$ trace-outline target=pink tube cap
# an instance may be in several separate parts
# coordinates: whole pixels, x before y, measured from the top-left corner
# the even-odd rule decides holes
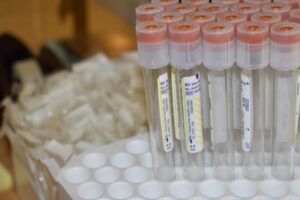
[[[176,0],[152,0],[152,3],[159,4],[163,6],[168,9],[169,7],[170,6],[178,3],[180,1]]]
[[[247,15],[243,13],[239,12],[231,11],[233,12],[228,12],[221,14],[217,16],[217,21],[223,22],[227,22],[232,24],[236,28],[238,24],[243,23],[241,22],[246,22],[247,20]]]
[[[223,13],[229,10],[229,7],[226,5],[219,3],[209,3],[205,4],[198,9],[201,11],[205,11],[210,12],[216,15]]]
[[[288,4],[281,3],[277,2],[279,3],[270,3],[263,6],[262,9],[263,12],[268,12],[277,14],[281,15],[282,20],[284,20],[288,18],[289,18],[289,13],[291,10],[291,6]]]
[[[183,15],[184,15],[194,12],[196,9],[196,7],[192,5],[183,3],[179,4],[176,4],[171,6],[170,9],[171,11],[175,11]]]
[[[202,29],[203,40],[209,43],[214,44],[221,44],[228,43],[234,40],[234,27],[232,24],[224,22],[213,22],[205,25]]]
[[[210,12],[204,11],[197,11],[195,12],[190,14],[185,17],[186,20],[189,21],[193,21],[199,24],[202,29],[201,25],[202,26],[210,22],[214,22],[216,18],[214,14]]]
[[[168,25],[176,22],[183,21],[184,19],[183,15],[180,14],[176,12],[172,11],[165,11],[161,13],[154,16],[154,21],[168,24]]]
[[[209,0],[182,0],[183,3],[189,4],[195,6],[197,8],[198,8],[202,5],[207,4],[205,3],[209,3]]]
[[[244,0],[245,3],[255,4],[261,7],[265,5],[266,4],[271,3],[271,0]]]
[[[179,43],[183,43],[183,44],[187,43],[191,43],[196,41],[200,39],[201,34],[200,29],[200,27],[197,23],[189,21],[182,21],[184,22],[179,22],[171,25],[169,28],[169,40],[173,42]]]
[[[281,16],[279,14],[264,12],[260,12],[253,14],[251,17],[251,21],[257,22],[261,22],[270,26],[272,26],[272,25],[281,21]]]
[[[162,42],[167,39],[167,26],[166,24],[152,21],[148,22],[146,22],[138,24],[136,27],[137,38],[138,42],[147,43],[157,43]]]
[[[225,4],[229,6],[231,6],[235,4],[240,3],[240,0],[212,0],[213,3],[220,3]]]
[[[163,11],[164,11],[164,7],[160,5],[149,3],[151,4],[143,4],[139,6],[135,9],[136,14],[136,18],[137,22],[141,22],[152,21],[155,14],[157,14]]]
[[[289,4],[290,5],[292,9],[296,9],[299,8],[299,2],[300,4],[299,0],[274,0],[274,2],[283,3],[285,4]]]
[[[245,43],[252,44],[256,44],[261,43],[268,40],[269,30],[269,26],[260,22],[246,22],[239,25],[238,24],[237,31],[237,39]]]
[[[271,40],[279,44],[288,45],[292,45],[300,42],[300,25],[296,23],[292,22],[282,22],[274,25],[271,29]]]
[[[300,9],[295,9],[290,12],[290,16],[289,20],[292,22],[295,22],[300,24]]]

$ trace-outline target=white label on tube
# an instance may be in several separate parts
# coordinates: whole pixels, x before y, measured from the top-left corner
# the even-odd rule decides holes
[[[249,152],[251,149],[251,137],[252,133],[251,122],[252,121],[251,116],[252,103],[251,100],[251,86],[252,82],[251,77],[241,74],[241,85],[242,89],[241,96],[242,112],[243,116],[243,131],[244,129],[243,139],[242,144],[243,142],[243,147],[244,151]]]
[[[197,73],[196,75],[185,77],[182,80],[183,105],[184,125],[187,151],[190,153],[195,153],[199,152],[203,150],[203,142],[204,144],[202,128],[201,102],[200,79],[200,73]]]
[[[178,108],[177,91],[177,86],[176,82],[175,75],[174,67],[172,66],[171,72],[172,86],[172,97],[173,109],[174,125],[176,139],[180,140],[180,132],[179,134],[180,126],[178,114]]]
[[[207,77],[208,79],[208,87],[209,103],[210,101],[209,108],[210,124],[210,131],[211,137],[212,151],[214,148],[214,138],[213,125],[213,121],[212,106],[212,99],[211,95],[212,97],[211,78],[209,72]]]
[[[159,103],[160,113],[160,118],[162,135],[164,150],[167,152],[173,150],[173,142],[172,129],[171,114],[171,110],[170,91],[168,77],[168,73],[163,73],[165,74],[160,75],[157,80],[158,88]]]
[[[299,115],[300,103],[300,69],[298,69],[297,83],[297,87],[296,90],[297,88],[296,105],[296,114],[295,129],[295,138],[298,132]]]

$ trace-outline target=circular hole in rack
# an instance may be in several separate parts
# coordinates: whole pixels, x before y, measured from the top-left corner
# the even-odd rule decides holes
[[[232,196],[226,196],[221,199],[223,200],[240,200],[240,198]]]
[[[261,189],[264,194],[270,197],[275,198],[281,198],[287,195],[288,193],[288,188],[287,183],[275,180],[266,180],[268,181],[264,181],[261,185]]]
[[[89,168],[93,169],[101,167],[105,165],[106,163],[106,157],[104,155],[97,153],[93,153],[86,155],[82,160],[83,165]]]
[[[64,179],[70,183],[75,184],[79,184],[87,181],[90,177],[90,171],[85,168],[81,167],[74,167],[69,169],[64,172]]]
[[[127,199],[133,195],[134,193],[134,187],[130,184],[126,182],[118,182],[113,184],[108,187],[108,194],[114,199],[120,200]]]
[[[251,199],[252,200],[273,200],[269,197],[265,196],[258,196]]]
[[[143,184],[139,186],[138,191],[141,196],[148,199],[157,199],[163,196],[165,192],[164,189],[163,185],[161,183],[154,181],[150,182],[143,183]]]
[[[250,181],[244,180],[240,180],[238,181],[234,181],[234,182],[230,184],[230,189],[233,194],[241,198],[250,198],[256,195],[257,191],[257,188],[255,183]]]
[[[224,184],[222,182],[215,180],[207,180],[200,184],[200,191],[205,197],[212,198],[219,198],[223,197],[226,193],[226,189]]]
[[[130,154],[126,153],[118,153],[114,155],[113,156],[111,159],[111,164],[116,167],[119,168],[124,169],[122,168],[127,168],[135,164],[135,157]]]
[[[112,183],[119,179],[120,175],[120,174],[119,170],[113,167],[105,167],[97,170],[94,175],[96,180],[101,183]]]
[[[291,183],[291,188],[292,192],[298,196],[300,196],[300,180],[296,180]]]
[[[132,183],[141,183],[149,179],[150,176],[149,171],[142,167],[133,167],[128,169],[124,172],[124,176],[126,180]]]
[[[187,199],[191,197],[195,194],[196,190],[194,186],[191,182],[183,181],[178,181],[173,183],[172,183],[169,188],[169,191],[173,197],[180,199]]]
[[[81,185],[77,188],[77,193],[80,198],[88,200],[98,198],[102,195],[103,191],[103,189],[99,183],[93,182],[88,182]]]
[[[144,153],[148,151],[149,149],[149,144],[146,142],[142,140],[135,140],[128,142],[126,145],[126,151],[132,154],[139,155]]]
[[[142,155],[139,157],[139,161],[140,165],[146,168],[152,168],[153,165],[152,160],[152,154],[148,152],[149,153],[146,153]]]

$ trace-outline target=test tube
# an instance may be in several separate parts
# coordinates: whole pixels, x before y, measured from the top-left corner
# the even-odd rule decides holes
[[[243,134],[242,145],[244,154],[243,157],[243,175],[247,178],[253,180],[262,180],[264,177],[264,137],[265,129],[264,125],[265,119],[265,110],[264,106],[265,102],[264,96],[265,92],[265,69],[269,63],[269,27],[263,23],[255,22],[245,22],[237,26],[237,64],[240,69],[241,91],[241,101],[243,125]]]
[[[283,20],[287,20],[289,17],[289,13],[291,10],[291,6],[288,4],[281,3],[277,2],[279,3],[271,3],[267,4],[262,7],[262,11],[265,12],[273,13],[281,15],[281,19]]]
[[[208,3],[203,5],[197,10],[201,11],[205,11],[210,12],[215,15],[216,15],[216,16],[229,10],[229,7],[227,5],[220,3]]]
[[[272,0],[244,0],[245,3],[254,4],[260,6],[258,7],[262,7],[267,4],[272,2]]]
[[[240,71],[239,67],[235,63],[232,69],[232,90],[233,100],[232,98],[233,104],[233,136],[234,142],[235,154],[238,158],[242,153],[241,139],[242,133],[241,121],[242,117],[241,109],[240,90],[241,86],[240,75]],[[243,22],[247,21],[247,16],[244,14],[239,12],[231,11],[232,12],[228,12],[221,14],[217,17],[217,21],[231,23],[235,28],[236,30],[237,25]],[[236,162],[242,160],[240,159],[235,159]],[[238,165],[242,163],[234,163]]]
[[[251,15],[260,11],[260,7],[258,5],[246,3],[238,3],[240,4],[236,4],[232,6],[231,7],[231,11],[239,12],[243,13],[247,15],[247,19],[249,20]]]
[[[196,11],[196,7],[192,5],[183,3],[178,4],[180,3],[170,6],[170,10],[173,11],[175,11],[181,14],[181,15],[185,15],[184,16],[195,11]]]
[[[207,153],[205,157],[205,164],[211,166],[212,164],[212,151],[211,147],[212,145],[211,141],[210,128],[210,119],[209,115],[210,109],[209,110],[210,104],[208,89],[208,80],[207,78],[208,74],[208,70],[204,67],[200,67],[200,71],[201,91],[201,98],[202,102],[201,104],[203,116],[202,114],[202,125],[203,123],[202,129],[204,137],[204,148]],[[197,11],[195,12],[190,14],[186,16],[186,21],[191,21],[195,22],[200,25],[200,29],[206,24],[212,22],[214,22],[216,18],[214,14],[209,12],[203,11]]]
[[[171,77],[169,76],[169,80],[171,80],[170,89],[171,92],[172,90],[172,99],[171,97],[172,102],[173,120],[175,137],[174,141],[175,151],[175,160],[176,166],[181,166],[182,164],[181,159],[182,161],[181,154],[181,153],[180,130],[179,113],[179,103],[177,99],[177,86],[175,78],[175,70],[173,66],[170,65],[168,66],[169,70],[169,74]],[[173,11],[166,11],[154,16],[154,21],[164,23],[168,25],[168,27],[172,24],[181,21],[185,20],[184,19],[183,15]]]
[[[152,21],[154,16],[159,13],[163,12],[164,11],[164,7],[160,5],[148,3],[147,4],[143,4],[139,6],[135,9],[136,15],[136,24],[143,22],[150,21]]]
[[[201,6],[207,3],[209,3],[209,0],[182,0],[183,3],[189,4],[195,6],[197,10],[200,6]]]
[[[292,9],[296,9],[299,8],[299,0],[274,0],[274,2],[282,3],[290,5]]]
[[[227,181],[234,179],[234,154],[233,149],[232,126],[232,90],[231,86],[232,78],[232,71],[231,69],[235,61],[235,56],[234,27],[232,24],[223,22],[213,22],[208,24],[207,24],[202,28],[203,48],[203,64],[209,71],[209,91],[211,103],[210,102],[211,132],[212,137],[214,160],[214,169],[216,178]]]
[[[295,9],[290,12],[289,21],[294,22],[300,24],[300,9]]]
[[[273,176],[281,180],[291,180],[294,175],[294,151],[295,129],[295,113],[298,70],[300,66],[300,36],[300,25],[293,22],[281,22],[272,26],[271,31],[271,51],[270,62],[271,66],[274,70],[274,112],[273,145],[272,158],[273,162],[272,171]]]
[[[265,164],[271,165],[272,141],[273,117],[273,106],[274,102],[273,95],[274,97],[273,90],[273,81],[274,83],[273,71],[272,69],[269,65],[265,77],[265,139],[264,137],[265,143],[265,150],[266,154],[265,159]],[[270,28],[275,24],[281,21],[281,17],[279,14],[264,12],[259,12],[257,13],[252,15],[251,17],[251,21],[256,22],[260,22],[265,24],[269,26],[269,28]]]
[[[170,181],[176,179],[174,155],[173,132],[171,113],[171,102],[169,84],[168,69],[169,61],[168,48],[167,25],[162,23],[151,21],[153,22],[147,22],[141,23],[136,26],[138,44],[139,64],[143,67],[145,86],[146,96],[150,134],[150,141],[152,153],[154,175],[158,180],[165,181]]]
[[[174,5],[180,2],[178,1],[180,0],[152,0],[151,2],[155,4],[158,4],[163,6],[163,8],[164,6],[166,10],[169,10],[170,6]]]
[[[204,169],[204,144],[202,126],[201,87],[199,66],[201,63],[201,50],[200,27],[197,23],[185,21],[176,23],[169,27],[170,61],[175,69],[175,76],[177,84],[177,91],[180,108],[180,112],[181,132],[181,137],[184,175],[187,179],[195,181],[203,179],[205,174]]]

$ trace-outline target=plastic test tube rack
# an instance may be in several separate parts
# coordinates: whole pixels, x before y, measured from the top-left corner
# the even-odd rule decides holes
[[[71,199],[77,200],[81,199],[86,200],[110,200],[114,199],[121,200],[125,199],[132,200],[154,199],[165,200],[183,199],[196,200],[206,200],[211,199],[234,200],[244,199],[251,200],[270,200],[274,199],[289,200],[300,200],[300,168],[296,167],[296,176],[294,181],[288,182],[279,181],[272,178],[270,168],[266,166],[266,178],[262,181],[249,181],[243,178],[240,167],[235,167],[235,179],[230,182],[223,182],[214,178],[213,174],[213,170],[210,166],[206,166],[206,180],[199,182],[191,182],[183,179],[181,168],[177,168],[177,180],[173,182],[158,182],[153,178],[152,169],[152,160],[147,136],[141,135],[130,139],[124,140],[96,149],[90,150],[79,155],[70,161],[60,172],[57,179]]]

